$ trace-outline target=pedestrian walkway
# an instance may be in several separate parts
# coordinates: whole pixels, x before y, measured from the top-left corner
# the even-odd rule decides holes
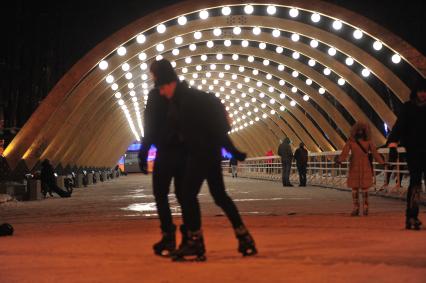
[[[403,226],[404,203],[400,200],[372,197],[370,201],[370,215],[366,217],[350,217],[351,205],[351,196],[349,192],[316,187],[284,188],[277,182],[237,178],[225,178],[229,193],[236,202],[256,240],[260,252],[258,256],[251,258],[242,258],[236,251],[236,241],[228,221],[212,201],[205,185],[200,196],[208,260],[204,263],[173,263],[168,260],[153,255],[151,246],[160,236],[154,201],[152,194],[150,176],[134,174],[90,187],[76,189],[71,199],[49,198],[43,201],[23,202],[10,202],[0,205],[0,222],[11,222],[15,227],[15,236],[0,238],[0,282],[269,282],[423,282],[426,275],[426,258],[425,231],[404,231]],[[180,211],[173,196],[171,200],[174,214],[180,215]],[[426,219],[422,212],[420,218]],[[177,223],[182,222],[179,215]]]

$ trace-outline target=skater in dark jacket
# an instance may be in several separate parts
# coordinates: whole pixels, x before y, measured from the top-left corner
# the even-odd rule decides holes
[[[53,168],[48,159],[45,159],[42,163],[41,175],[40,176],[41,182],[44,192],[51,191],[55,192],[56,193],[61,197],[71,197],[72,191],[68,192],[63,190],[57,186]]]
[[[390,147],[396,147],[398,140],[406,150],[406,157],[409,173],[410,171],[410,181],[407,194],[406,223],[406,229],[412,229],[419,230],[422,223],[418,218],[419,210],[418,202],[420,197],[422,178],[426,173],[426,85],[424,78],[411,93],[409,101],[403,104],[402,109],[394,126],[388,138],[388,143]]]
[[[154,253],[161,256],[169,256],[171,252],[175,250],[176,246],[176,226],[173,222],[168,196],[173,178],[176,198],[179,204],[182,202],[181,195],[184,172],[183,164],[185,163],[186,155],[183,141],[179,136],[176,126],[176,110],[165,97],[161,96],[157,88],[153,88],[148,95],[148,99],[144,114],[144,136],[141,149],[139,153],[139,164],[143,173],[147,174],[147,156],[151,145],[155,145],[157,149],[152,179],[153,188],[153,192],[160,221],[160,227],[162,234],[162,239],[153,245]],[[180,230],[185,237],[186,234],[186,228],[181,224]],[[172,78],[177,80],[177,77]]]
[[[210,192],[216,204],[223,209],[228,218],[231,222],[239,242],[239,251],[245,255],[251,255],[257,252],[252,238],[244,224],[234,203],[225,190],[221,165],[221,148],[224,147],[239,160],[244,160],[246,155],[235,148],[227,133],[230,128],[226,116],[226,112],[219,100],[213,95],[191,88],[184,82],[180,82],[176,79],[170,79],[175,72],[169,61],[165,60],[155,61],[151,66],[151,72],[162,96],[167,98],[177,109],[176,124],[180,136],[183,140],[187,153],[184,182],[182,196],[182,211],[184,224],[188,231],[186,240],[173,255],[175,260],[181,260],[188,256],[196,256],[198,260],[203,260],[205,251],[203,238],[201,230],[201,214],[197,196],[204,180],[207,180]]]

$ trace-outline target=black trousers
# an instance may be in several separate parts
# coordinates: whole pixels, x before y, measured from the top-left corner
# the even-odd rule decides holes
[[[290,178],[291,168],[291,161],[282,161],[282,180],[283,186],[286,186],[291,184],[289,178]]]
[[[416,218],[418,217],[419,209],[417,200],[419,196],[423,175],[426,177],[426,152],[412,152],[407,149],[407,163],[410,174],[410,181],[407,194],[407,217],[411,217]]]
[[[307,178],[306,176],[307,172],[307,165],[297,165],[298,172],[299,176],[299,185],[302,186],[306,186]]]
[[[153,192],[160,221],[160,225],[162,232],[167,233],[174,231],[174,226],[172,218],[172,214],[170,208],[168,196],[172,179],[174,179],[175,193],[178,203],[181,204],[182,202],[181,196],[184,172],[184,167],[186,156],[186,154],[183,147],[175,147],[177,148],[158,149],[154,165],[153,178]]]
[[[232,200],[225,191],[225,187],[223,179],[221,164],[221,156],[219,151],[207,156],[203,155],[189,154],[187,161],[182,195],[183,195],[182,209],[184,224],[191,231],[197,231],[201,229],[201,215],[198,197],[203,181],[207,180],[210,193],[214,200],[215,204],[219,206],[225,213],[234,228],[241,226],[243,223],[237,208]]]

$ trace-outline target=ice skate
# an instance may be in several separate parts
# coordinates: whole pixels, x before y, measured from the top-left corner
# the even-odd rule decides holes
[[[406,229],[409,230],[420,230],[421,228],[422,223],[419,219],[413,218],[408,218],[410,219],[406,219]]]
[[[359,200],[359,196],[358,191],[352,191],[353,210],[352,211],[350,215],[353,216],[359,216],[359,209],[360,205]]]
[[[416,186],[418,187],[411,188],[411,194],[409,200],[408,206],[406,210],[406,229],[409,230],[411,229],[416,230],[420,230],[421,228],[422,222],[418,219],[419,211],[419,206],[418,204],[420,197],[421,186]]]
[[[186,241],[183,241],[178,250],[174,251],[171,255],[172,261],[177,261],[181,262],[190,261],[206,261],[205,252],[205,248],[202,233],[201,231],[191,232],[193,231],[188,231],[187,237]]]
[[[161,240],[153,245],[153,249],[155,254],[163,257],[169,257],[176,249],[175,229],[170,232],[166,233],[163,232],[163,235]]]
[[[243,256],[252,256],[257,254],[257,250],[255,246],[255,243],[253,238],[248,231],[244,226],[241,226],[237,228],[236,227],[235,232],[236,236],[239,242],[238,251],[238,252],[242,253]]]

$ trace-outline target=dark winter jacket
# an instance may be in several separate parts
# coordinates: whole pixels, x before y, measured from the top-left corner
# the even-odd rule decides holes
[[[226,117],[226,112],[220,100],[213,95],[193,88],[189,88],[186,82],[179,82],[176,87],[175,93],[171,101],[177,106],[179,119],[178,129],[189,152],[206,153],[217,153],[223,146],[232,153],[236,150],[228,135],[230,128],[228,121]]]
[[[52,184],[56,183],[56,179],[54,175],[54,172],[53,167],[49,162],[43,161],[41,170],[40,177],[42,183],[51,184]]]
[[[296,164],[298,167],[303,166],[307,166],[308,160],[308,152],[305,148],[301,147],[297,148],[294,155],[294,159],[296,160]]]
[[[287,137],[279,146],[277,152],[278,150],[278,154],[281,158],[283,162],[291,162],[293,158],[293,153],[290,145],[290,141]]]
[[[407,151],[414,152],[426,152],[426,105],[419,105],[416,100],[417,99],[412,99],[404,104],[396,122],[388,138],[388,143],[396,142],[400,141],[401,145],[405,147]]]
[[[183,141],[179,137],[177,126],[177,111],[173,106],[168,99],[160,95],[158,89],[155,88],[149,92],[147,104],[144,113],[144,140],[143,138],[144,145],[149,146],[153,144],[159,149],[171,147],[177,145]]]
[[[144,163],[147,157],[150,146],[155,145],[158,151],[169,150],[183,146],[183,142],[178,132],[177,123],[178,118],[176,108],[172,106],[168,99],[160,95],[158,88],[153,88],[148,95],[148,99],[144,114],[144,136],[141,149],[139,153],[139,157]]]

